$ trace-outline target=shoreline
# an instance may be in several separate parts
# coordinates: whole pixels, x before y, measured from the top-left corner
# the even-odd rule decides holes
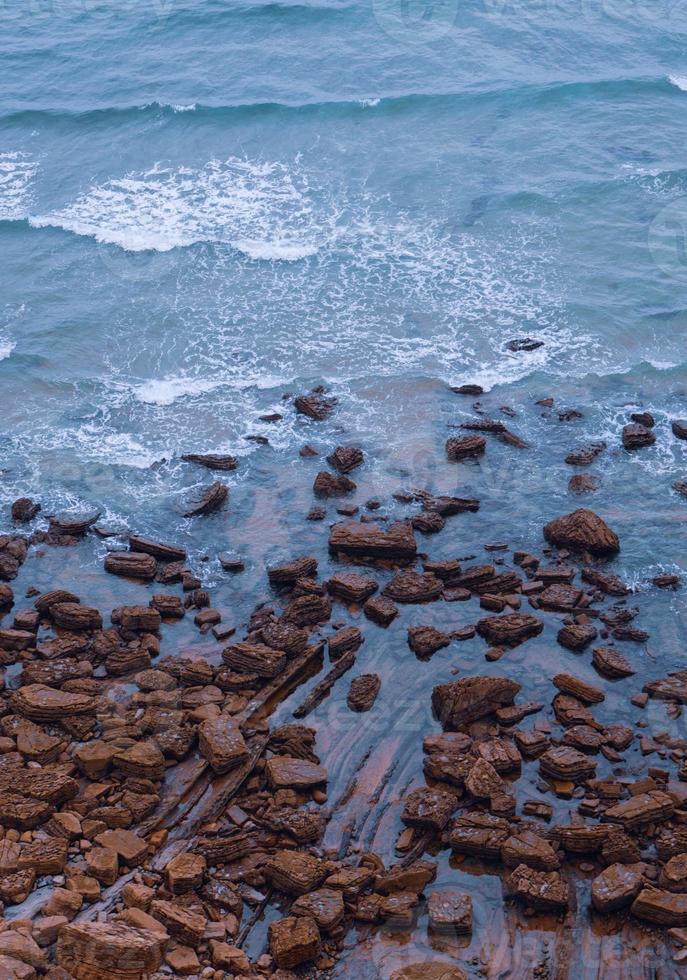
[[[442,457],[428,467],[425,488],[401,480],[365,501],[355,489],[368,455],[357,446],[304,447],[294,464],[315,480],[301,526],[319,545],[306,553],[296,523],[283,547],[289,558],[252,575],[238,617],[204,587],[202,561],[189,566],[185,549],[132,534],[124,551],[118,538],[84,589],[70,587],[80,570],[58,571],[96,532],[94,514],[53,519],[49,531],[0,538],[0,649],[5,669],[0,776],[6,783],[1,891],[8,927],[0,935],[0,952],[55,980],[71,976],[138,979],[165,967],[176,975],[304,976],[353,975],[411,980],[413,963],[451,963],[441,980],[501,974],[485,956],[504,928],[519,937],[536,976],[581,976],[571,936],[621,936],[637,967],[607,948],[597,961],[641,977],[651,942],[662,942],[655,963],[678,971],[687,943],[687,836],[680,828],[687,818],[687,744],[681,719],[687,681],[666,682],[682,640],[679,607],[665,611],[680,577],[656,576],[639,590],[621,581],[612,564],[626,537],[605,505],[595,514],[595,490],[583,477],[609,453],[643,453],[655,440],[653,419],[628,417],[622,447],[592,443],[572,449],[565,461],[578,489],[550,520],[516,530],[517,543],[484,535],[492,522],[502,531],[503,501],[443,489],[503,453],[489,481],[497,492],[515,467],[527,467],[528,446],[503,406],[500,419],[473,405],[473,418],[446,427]],[[237,461],[205,457],[208,480],[185,514],[198,521],[224,520],[231,509],[222,477]],[[295,410],[313,421],[311,432],[337,410],[336,400],[318,389],[295,399]],[[212,555],[238,583],[243,559],[221,546]],[[52,589],[31,587],[38,559],[51,565]],[[38,514],[28,499],[16,504],[15,516],[29,527]],[[654,629],[665,631],[673,647],[652,651]],[[483,877],[505,889],[500,901],[479,886]],[[680,521],[679,492],[665,506]],[[557,411],[552,400],[538,399],[536,411]],[[263,491],[267,514],[281,499]],[[457,400],[481,397],[473,387]]]

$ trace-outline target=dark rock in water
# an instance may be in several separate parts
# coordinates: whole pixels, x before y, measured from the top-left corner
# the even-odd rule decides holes
[[[311,521],[319,521],[323,520],[326,516],[326,512],[324,508],[320,506],[313,506],[310,510],[306,516],[306,520]]]
[[[185,561],[187,554],[185,549],[177,546],[159,542],[137,535],[129,535],[129,547],[131,551],[136,552],[149,554],[163,561]]]
[[[454,729],[493,713],[499,708],[512,704],[515,697],[521,689],[521,685],[505,677],[475,676],[436,686],[432,693],[432,705],[434,713],[445,729]]]
[[[312,419],[320,421],[326,418],[330,415],[337,403],[337,399],[333,397],[326,397],[324,393],[324,389],[316,389],[308,395],[302,395],[295,398],[294,405],[298,413],[303,414]]]
[[[34,518],[41,509],[41,505],[26,497],[15,500],[12,505],[11,512],[12,520],[16,523],[28,523]]]
[[[653,428],[655,424],[654,416],[647,412],[640,412],[638,413],[632,413],[630,417],[633,422],[648,428]]]
[[[451,386],[451,391],[458,394],[473,396],[478,396],[484,393],[483,387],[477,384],[468,384],[470,383],[459,386]]]
[[[426,496],[423,500],[423,510],[430,512],[434,512],[444,517],[453,516],[460,513],[478,511],[480,507],[480,501],[473,498],[462,498],[450,496]]]
[[[272,423],[277,422],[283,419],[283,415],[274,411],[273,413],[269,413],[259,416],[259,419],[262,421]]]
[[[311,458],[316,457],[320,454],[316,449],[308,444],[305,444],[299,451],[299,455],[303,458]]]
[[[687,480],[680,481],[676,481],[671,488],[682,495],[687,497]]]
[[[495,435],[500,441],[518,448],[528,448],[528,444],[523,440],[508,429],[503,422],[499,420],[487,419],[477,419],[466,423],[462,423],[460,427],[467,430],[474,431],[483,431]]]
[[[631,590],[617,575],[609,572],[603,572],[591,567],[585,567],[582,571],[582,580],[587,583],[593,585],[598,588],[606,594],[619,597],[629,594]]]
[[[105,557],[104,567],[107,572],[120,576],[150,580],[154,578],[157,570],[157,563],[154,557],[148,554],[132,552],[112,552]]]
[[[204,515],[215,511],[221,508],[227,500],[229,495],[228,488],[223,484],[219,482],[215,482],[202,490],[199,496],[195,500],[187,504],[187,509],[183,511],[183,516],[188,517]]]
[[[558,416],[559,420],[564,422],[573,421],[583,417],[583,413],[577,410],[573,409],[565,409],[558,412]]]
[[[222,552],[218,554],[218,558],[223,569],[228,572],[237,573],[243,571],[245,567],[245,561],[235,552]]]
[[[554,399],[551,397],[546,397],[536,401],[535,404],[542,407],[549,408],[553,407],[554,403]]]
[[[542,631],[544,626],[543,622],[533,615],[525,613],[512,613],[507,615],[490,617],[479,621],[477,625],[477,633],[492,644],[502,646],[514,646],[529,638],[539,635]]]
[[[597,629],[590,624],[579,624],[575,623],[562,627],[559,631],[557,637],[559,643],[566,648],[577,652],[582,650],[598,636]]]
[[[364,641],[361,631],[356,627],[351,626],[340,629],[329,637],[328,644],[330,660],[334,662],[340,659],[348,653],[355,653]]]
[[[97,520],[100,515],[100,511],[94,511],[80,515],[59,515],[53,516],[50,520],[50,531],[55,534],[76,537],[83,535]]]
[[[416,626],[408,628],[408,644],[410,648],[419,658],[424,659],[431,657],[437,651],[449,645],[450,639],[448,635],[431,626]]]
[[[630,450],[634,450],[652,445],[656,440],[656,436],[654,432],[642,425],[631,423],[624,426],[622,433],[622,442],[625,449]]]
[[[374,703],[381,687],[381,680],[377,674],[364,674],[357,677],[352,680],[347,698],[347,704],[350,709],[357,712],[362,712],[370,710]]]
[[[594,475],[593,474],[577,474],[571,477],[568,483],[568,491],[579,494],[593,492],[600,486],[601,482],[599,477]]]
[[[371,598],[363,605],[363,610],[367,618],[381,626],[387,627],[398,614],[398,610],[394,603],[389,599],[380,595]]]
[[[508,342],[505,347],[512,352],[530,352],[544,346],[544,342],[530,338],[518,338]]]
[[[425,512],[415,515],[411,518],[411,523],[413,528],[418,531],[425,534],[430,534],[437,533],[444,528],[445,524],[444,518],[438,513],[432,512]]]
[[[185,461],[197,464],[213,470],[228,471],[234,470],[237,466],[237,462],[236,458],[230,455],[206,454],[184,454],[181,458]]]
[[[335,476],[326,471],[320,471],[317,475],[313,487],[313,491],[316,496],[323,498],[339,496],[352,492],[357,488],[356,484],[345,475]]]
[[[422,603],[432,601],[440,597],[443,589],[443,582],[431,573],[420,573],[410,570],[399,572],[386,586],[383,591],[383,595],[397,602],[406,603]]]
[[[507,888],[515,897],[518,901],[531,908],[543,911],[563,911],[567,908],[569,901],[569,886],[565,880],[558,871],[540,871],[530,868],[524,864],[520,864],[512,873],[507,880]]]
[[[259,445],[269,445],[269,440],[267,437],[257,434],[249,434],[242,437],[247,441],[251,441]]]
[[[593,443],[588,446],[571,452],[566,456],[565,461],[567,464],[577,466],[585,466],[589,465],[603,452],[606,447],[606,441],[602,441]]]
[[[545,526],[543,531],[545,539],[552,545],[578,551],[588,551],[593,555],[601,557],[612,556],[620,550],[619,538],[596,513],[588,509],[581,508],[573,512],[554,519]]]
[[[653,577],[652,580],[652,584],[659,588],[674,588],[680,584],[681,580],[679,575],[675,574],[666,574]]]
[[[374,579],[355,572],[338,572],[327,581],[326,586],[329,593],[348,602],[363,603],[378,590],[378,584]]]
[[[687,440],[687,420],[674,420],[671,424],[671,428],[673,433],[678,439]]]
[[[0,585],[0,612],[4,612],[10,609],[14,603],[14,594],[12,588],[8,585]]]
[[[394,522],[386,530],[374,524],[364,524],[353,521],[346,521],[332,526],[329,539],[329,550],[357,557],[365,557],[385,559],[403,559],[414,558],[417,552],[417,545],[412,528],[408,522]]]
[[[467,436],[460,438],[452,437],[447,440],[446,445],[446,450],[447,458],[451,461],[459,461],[463,459],[475,457],[484,454],[486,446],[486,442],[484,438],[480,436]]]
[[[598,672],[604,676],[616,679],[631,676],[635,673],[635,670],[623,654],[611,647],[598,647],[593,649],[592,654],[592,662]]]
[[[271,585],[276,586],[293,585],[299,578],[310,578],[316,575],[318,566],[317,559],[311,556],[302,556],[284,564],[268,568],[268,578]]]
[[[356,447],[348,447],[338,446],[327,458],[327,462],[341,474],[345,474],[362,465],[364,458],[362,451]]]

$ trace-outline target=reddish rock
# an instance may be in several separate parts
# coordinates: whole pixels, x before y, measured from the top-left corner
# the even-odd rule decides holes
[[[394,560],[398,559],[415,558],[417,546],[411,525],[406,522],[397,522],[384,529],[375,524],[366,524],[348,521],[331,526],[329,542],[329,551],[338,552],[355,557],[368,557]]]
[[[655,790],[650,792],[638,794],[606,810],[603,819],[621,824],[624,828],[629,829],[653,822],[666,820],[671,816],[675,808],[674,802],[671,796],[659,790]]]
[[[295,900],[291,907],[291,914],[298,916],[309,916],[314,920],[319,930],[328,933],[342,922],[345,912],[345,907],[341,891],[330,888],[321,888],[300,897]]]
[[[270,952],[277,966],[283,969],[292,969],[302,964],[313,960],[318,956],[320,949],[320,936],[318,928],[314,919],[308,916],[295,917],[291,916],[272,922],[269,926],[269,946]]]
[[[593,555],[601,557],[614,556],[620,549],[619,538],[596,513],[587,509],[579,509],[571,513],[554,519],[544,527],[544,536],[548,542],[561,548],[567,548],[577,551],[587,551]]]
[[[475,676],[437,686],[433,689],[432,704],[435,715],[441,722],[444,728],[453,729],[490,714],[506,705],[510,705],[521,688],[520,684],[503,677],[491,677]]]
[[[383,627],[387,627],[398,614],[398,610],[394,603],[389,599],[383,596],[379,595],[368,600],[364,605],[363,610],[368,619]]]
[[[335,661],[340,659],[347,653],[357,651],[363,642],[363,637],[361,631],[356,627],[345,627],[329,637],[328,643],[330,660]]]
[[[225,484],[218,482],[214,482],[200,491],[193,500],[187,502],[182,516],[189,517],[205,515],[219,510],[226,502],[229,496],[229,491]]]
[[[625,425],[622,431],[622,441],[623,447],[627,450],[634,450],[655,444],[656,436],[652,430],[638,423],[630,423]]]
[[[472,932],[472,901],[470,896],[455,889],[434,890],[428,899],[428,913],[430,929],[436,932],[450,932],[451,934],[468,935]]]
[[[442,831],[458,804],[458,798],[455,793],[441,790],[424,787],[413,791],[405,797],[405,803],[401,818],[406,825],[436,831]]]
[[[347,696],[347,705],[352,711],[361,712],[370,710],[376,699],[381,686],[381,680],[377,674],[363,674],[353,679]]]
[[[598,633],[595,627],[590,624],[584,624],[572,623],[561,628],[557,635],[558,642],[563,646],[568,649],[578,652],[582,650],[597,637]]]
[[[634,674],[635,670],[624,655],[614,648],[610,647],[598,647],[593,649],[592,654],[592,662],[599,673],[606,677],[613,678],[622,678],[630,676]]]
[[[386,586],[383,591],[383,595],[398,603],[423,603],[438,599],[442,595],[443,586],[442,581],[431,573],[420,573],[410,570],[406,570],[398,573]]]
[[[451,461],[459,461],[463,459],[477,457],[484,454],[486,446],[486,440],[480,436],[467,436],[463,437],[453,437],[448,439],[446,443],[446,450],[447,458]]]
[[[303,895],[320,886],[327,876],[327,867],[323,861],[305,852],[289,850],[281,850],[275,852],[268,860],[263,867],[263,875],[274,887],[283,892],[293,895]]]
[[[301,759],[284,756],[273,756],[266,762],[266,772],[269,783],[274,789],[288,788],[305,789],[327,783],[327,770],[316,764],[305,759]]]
[[[338,446],[327,458],[327,462],[340,473],[345,474],[362,465],[364,459],[362,451],[356,447],[348,447]]]
[[[342,474],[335,476],[326,471],[320,471],[316,477],[313,486],[313,493],[320,498],[327,498],[345,495],[357,489],[356,484],[351,480],[346,475]]]
[[[228,471],[235,470],[238,464],[234,456],[226,454],[222,455],[218,454],[185,454],[181,457],[183,461],[191,462],[211,470]]]
[[[147,580],[154,579],[157,569],[157,563],[154,557],[149,554],[133,552],[113,552],[106,555],[104,567],[107,572],[119,576]]]
[[[687,927],[687,894],[676,894],[649,886],[642,890],[632,904],[631,911],[636,917],[661,926],[680,927]]]
[[[408,644],[411,650],[420,658],[429,658],[440,649],[449,645],[450,641],[449,636],[442,632],[431,626],[417,626],[408,628]]]
[[[558,871],[538,871],[521,864],[510,875],[507,882],[509,889],[519,901],[528,907],[543,911],[563,911],[567,908],[569,900],[568,887]]]
[[[511,613],[506,615],[490,617],[479,621],[477,625],[477,633],[493,645],[512,646],[518,644],[531,637],[539,635],[543,629],[543,622],[530,614],[518,613]]]
[[[216,773],[223,774],[245,762],[248,758],[249,753],[242,735],[235,723],[229,718],[221,716],[215,719],[207,719],[201,723],[198,729],[199,748],[201,753]]]
[[[378,584],[374,579],[355,572],[340,572],[331,577],[326,584],[327,589],[330,594],[347,602],[363,603],[378,590]]]

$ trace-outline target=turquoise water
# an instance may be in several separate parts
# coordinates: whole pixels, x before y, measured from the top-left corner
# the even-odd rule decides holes
[[[590,437],[616,440],[630,405],[650,407],[661,417],[687,414],[684,342],[687,270],[683,231],[687,226],[687,8],[676,3],[511,3],[498,0],[358,0],[350,3],[212,2],[113,3],[5,0],[0,68],[0,466],[0,500],[29,492],[50,509],[97,505],[109,519],[156,530],[170,523],[178,497],[207,475],[177,460],[182,451],[228,451],[246,458],[230,481],[238,489],[272,462],[288,461],[315,430],[295,417],[285,396],[324,381],[340,399],[340,411],[317,435],[363,441],[373,458],[421,439],[468,407],[443,386],[477,381],[490,391],[494,409],[562,391],[595,408],[573,431],[537,433],[529,409],[518,428],[561,451]],[[662,438],[639,462],[665,493],[682,470],[682,448]],[[510,353],[506,341],[523,335],[544,341],[534,352]],[[244,437],[267,435],[272,455]],[[259,419],[274,410],[285,416],[275,424]]]

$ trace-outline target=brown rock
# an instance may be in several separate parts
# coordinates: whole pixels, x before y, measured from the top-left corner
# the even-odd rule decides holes
[[[554,611],[560,611],[564,612],[571,611],[578,603],[582,597],[583,593],[577,588],[571,585],[562,583],[550,585],[542,591],[539,597],[539,603],[541,608]]]
[[[205,916],[175,903],[156,899],[151,904],[151,915],[163,924],[168,933],[179,942],[197,949],[203,937],[207,923]]]
[[[86,859],[88,870],[90,875],[106,886],[110,886],[117,880],[119,873],[119,861],[116,852],[110,848],[94,847],[87,854]]]
[[[334,596],[348,602],[363,603],[378,590],[378,583],[373,579],[356,572],[340,572],[331,577],[326,584],[328,592]]]
[[[244,763],[249,758],[249,753],[240,730],[230,718],[221,716],[215,719],[207,719],[201,723],[198,730],[199,746],[201,753],[216,773],[221,774],[225,773]]]
[[[592,686],[571,675],[562,673],[553,676],[553,683],[559,690],[576,698],[586,704],[594,704],[602,702],[605,698],[603,692]]]
[[[408,644],[411,650],[420,658],[429,658],[440,649],[449,645],[450,639],[448,635],[431,626],[417,626],[408,628]]]
[[[593,777],[596,771],[596,762],[583,753],[569,747],[561,745],[547,750],[539,759],[540,770],[543,775],[559,780],[569,780],[578,781]]]
[[[327,876],[328,871],[324,862],[306,852],[287,850],[275,851],[262,868],[264,876],[276,889],[291,895],[303,895],[319,887]]]
[[[548,542],[562,548],[568,548],[575,551],[587,551],[595,556],[606,557],[616,554],[620,548],[618,536],[609,528],[601,518],[589,509],[579,509],[571,513],[554,519],[544,527],[544,536]]]
[[[275,677],[283,671],[286,665],[287,659],[285,652],[281,650],[276,650],[266,645],[243,642],[225,648],[222,652],[222,659],[226,665],[240,672],[251,673],[267,678]]]
[[[453,437],[448,439],[446,443],[446,450],[447,458],[451,461],[459,461],[466,458],[473,458],[484,454],[486,446],[486,440],[480,436],[467,436],[463,437]]]
[[[659,878],[659,886],[669,891],[682,893],[687,892],[687,854],[682,853],[674,856],[669,859],[661,870]]]
[[[327,471],[320,471],[316,477],[313,486],[313,492],[317,498],[329,498],[344,495],[357,489],[357,485],[349,478],[343,474],[335,476]]]
[[[601,441],[571,452],[565,458],[565,462],[570,465],[577,466],[588,466],[603,452],[606,447],[606,443]]]
[[[327,462],[340,473],[345,474],[362,465],[364,459],[362,451],[356,447],[348,447],[338,446],[327,458]]]
[[[97,708],[97,699],[84,694],[72,693],[54,689],[40,684],[31,684],[12,693],[12,705],[17,713],[36,722],[45,722],[58,721],[66,715],[73,715],[94,714]]]
[[[503,844],[501,850],[501,857],[504,864],[508,867],[514,868],[521,864],[542,871],[552,871],[559,868],[560,863],[557,853],[545,839],[529,830],[523,830],[507,839]]]
[[[364,605],[363,610],[368,619],[383,627],[387,627],[398,614],[398,610],[394,603],[389,599],[383,596],[379,595],[368,600]]]
[[[491,644],[509,646],[518,644],[531,637],[539,635],[543,629],[543,622],[532,615],[521,613],[513,613],[500,616],[494,616],[479,621],[477,625],[477,632]]]
[[[112,763],[128,776],[153,780],[161,780],[164,776],[164,757],[156,743],[150,741],[138,742],[126,750],[116,752]]]
[[[375,524],[365,524],[347,521],[333,525],[330,531],[329,550],[333,552],[339,552],[355,557],[367,557],[387,559],[398,559],[415,558],[417,546],[411,525],[406,522],[397,522],[390,525],[386,530]]]
[[[161,952],[158,938],[152,933],[111,922],[103,923],[82,922],[69,924],[63,927],[58,938],[56,960],[76,980],[144,980],[158,969],[161,963]]]
[[[316,558],[309,556],[303,556],[281,565],[268,568],[268,576],[270,584],[276,586],[283,586],[292,585],[300,578],[308,578],[313,577],[317,574],[318,563]]]
[[[511,824],[508,820],[485,813],[467,813],[453,821],[449,835],[449,843],[454,852],[492,860],[500,860],[502,846],[511,834]]]
[[[590,624],[582,624],[574,623],[565,626],[560,629],[557,635],[558,642],[566,648],[577,652],[582,650],[598,636],[597,629]]]
[[[322,421],[330,415],[337,403],[337,399],[333,397],[327,397],[323,390],[316,390],[307,395],[303,395],[297,396],[294,400],[294,406],[297,412],[305,415],[313,420]]]
[[[606,810],[603,819],[621,824],[624,828],[629,829],[646,824],[666,820],[672,815],[675,805],[671,796],[659,790],[655,790],[650,792],[638,794]]]
[[[636,917],[662,926],[681,927],[687,926],[687,895],[676,894],[649,886],[644,888],[635,899],[631,907],[631,911]]]
[[[96,836],[95,843],[102,847],[114,850],[122,861],[130,867],[134,867],[140,864],[146,857],[148,848],[147,842],[136,833],[126,829],[119,828],[105,831]]]
[[[278,967],[285,969],[291,969],[316,958],[320,950],[320,936],[318,928],[314,919],[308,916],[302,916],[296,917],[290,916],[271,923],[269,927],[269,944],[270,952]]]
[[[451,934],[468,935],[472,932],[472,901],[470,896],[455,889],[443,889],[435,891],[429,896],[428,905],[429,926],[432,931],[439,932],[449,931]]]
[[[531,908],[543,911],[562,911],[567,908],[569,900],[568,887],[558,871],[538,871],[521,864],[510,875],[507,882],[509,889],[519,901]]]
[[[328,642],[329,654],[331,661],[336,661],[342,658],[346,654],[350,652],[355,653],[363,643],[363,637],[361,631],[356,627],[345,627],[330,636]]]
[[[197,889],[202,886],[206,868],[206,860],[202,855],[193,853],[181,853],[172,859],[166,867],[165,872],[168,887],[173,894],[178,895]]]
[[[433,601],[441,596],[443,587],[442,581],[431,573],[420,573],[410,570],[406,570],[398,573],[387,585],[382,594],[396,602],[405,603],[417,603]]]
[[[147,580],[154,579],[157,569],[157,563],[154,557],[149,554],[134,552],[111,552],[105,557],[104,567],[107,572],[119,576]]]
[[[406,797],[401,819],[407,826],[417,827],[434,831],[439,831],[444,828],[458,804],[458,798],[454,792],[423,787],[412,792]]]
[[[216,481],[203,489],[194,499],[186,504],[182,516],[189,517],[205,515],[219,510],[226,502],[229,496],[229,491],[225,484]]]
[[[377,674],[363,674],[353,679],[347,697],[347,704],[350,710],[358,712],[362,712],[370,710],[374,703],[381,687],[381,680]]]
[[[238,464],[236,458],[228,454],[185,454],[181,457],[183,461],[191,462],[211,470],[230,471],[235,470]]]
[[[656,435],[652,430],[640,424],[634,423],[630,423],[625,425],[622,431],[622,442],[625,449],[630,450],[634,450],[652,445],[656,440]]]
[[[341,891],[329,888],[322,888],[297,898],[291,907],[292,914],[298,916],[308,916],[312,918],[321,932],[329,932],[341,923],[345,913],[343,898]]]
[[[598,647],[593,649],[592,654],[592,662],[599,673],[606,677],[613,678],[622,678],[631,676],[636,672],[624,655],[614,648],[610,647]]]
[[[460,726],[490,714],[499,708],[512,703],[522,686],[504,677],[489,677],[475,676],[437,686],[433,689],[432,702],[434,713],[445,729],[456,729]]]
[[[572,493],[580,494],[593,492],[599,488],[601,482],[599,477],[593,474],[584,473],[582,474],[576,474],[571,477],[568,482],[568,490]]]
[[[621,597],[630,593],[630,588],[615,574],[608,572],[603,572],[590,567],[585,567],[582,571],[582,580],[592,585],[609,595]]]
[[[307,760],[283,756],[274,756],[266,762],[266,773],[270,786],[275,789],[289,788],[298,789],[305,789],[321,785],[327,781],[327,771],[321,766]]]

